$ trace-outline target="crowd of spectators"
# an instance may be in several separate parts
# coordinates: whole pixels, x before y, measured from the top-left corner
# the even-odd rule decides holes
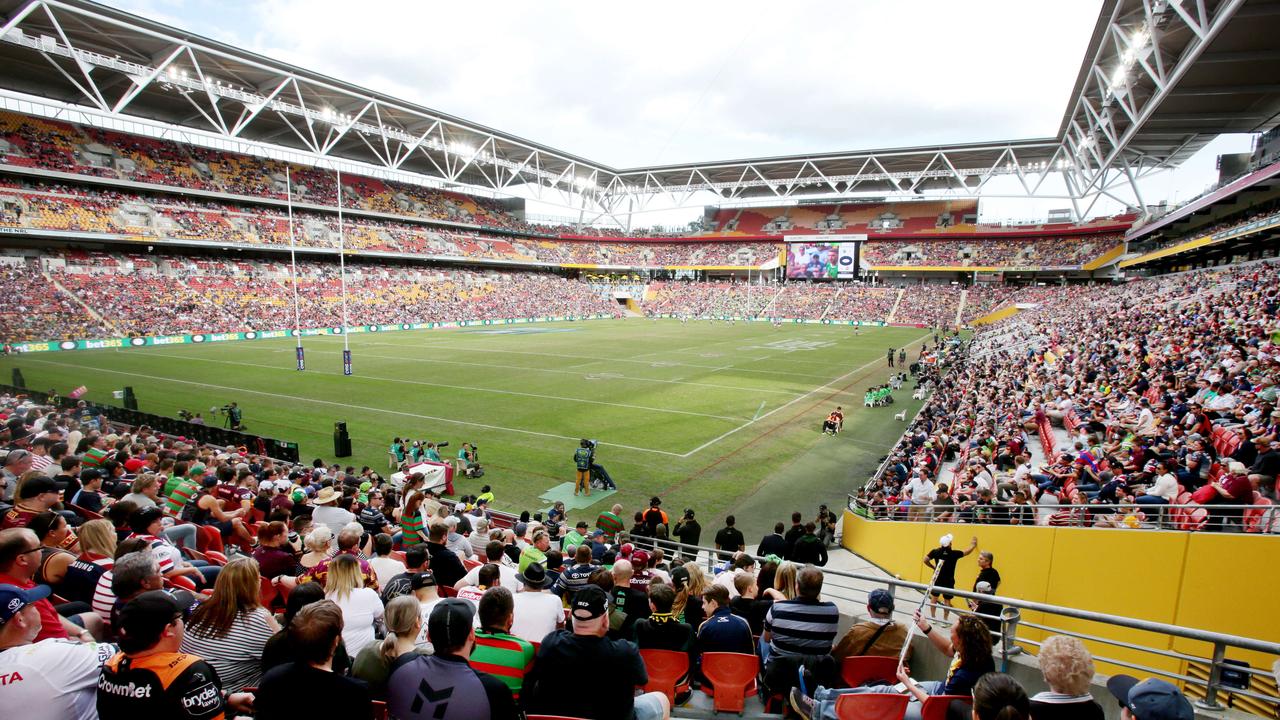
[[[1025,289],[1037,306],[978,331],[971,343],[945,342],[937,348],[941,362],[922,368],[922,380],[935,389],[921,415],[892,455],[881,479],[861,491],[868,504],[886,517],[941,515],[954,521],[1266,530],[1280,466],[1280,412],[1276,404],[1280,366],[1280,349],[1274,344],[1280,295],[1273,261],[1134,281],[1124,285]],[[1171,504],[1204,506],[1199,510],[1161,510]],[[1217,509],[1217,505],[1251,505],[1261,510]]]
[[[1122,242],[1122,235],[1111,235],[1076,237],[994,238],[976,237],[972,239],[872,239],[862,245],[862,261],[872,266],[986,266],[1009,267],[1080,266],[1096,258]]]
[[[423,489],[417,475],[394,487],[370,468],[285,464],[242,450],[209,447],[139,429],[117,429],[82,405],[58,408],[7,395],[0,397],[3,488],[14,504],[0,527],[0,664],[7,681],[0,712],[32,718],[214,717],[247,713],[268,720],[301,714],[352,717],[518,719],[523,712],[581,718],[663,720],[701,686],[709,695],[726,662],[753,658],[764,698],[782,698],[801,718],[833,718],[840,696],[888,690],[871,683],[849,688],[837,668],[850,655],[896,656],[907,634],[888,591],[869,592],[866,619],[840,633],[840,610],[824,593],[826,549],[837,519],[823,507],[810,523],[798,511],[762,539],[754,556],[728,516],[706,558],[663,544],[663,537],[707,545],[692,509],[674,524],[655,497],[626,531],[622,505],[574,518],[561,507],[516,515],[490,510],[493,493],[449,499]],[[951,666],[943,678],[917,681],[905,673],[872,681],[904,683],[912,718],[931,695],[970,696],[980,719],[994,706],[1018,710],[1001,718],[1103,717],[1090,692],[1094,666],[1082,643],[1072,637],[1047,638],[1039,655],[1048,692],[1030,698],[1010,677],[995,673],[990,630],[977,615],[965,615],[946,632],[915,613],[923,652],[938,652]],[[650,650],[682,657],[688,665],[668,693],[639,690],[657,677]],[[1111,688],[1123,702],[1140,704],[1153,684],[1124,680]],[[61,459],[36,469],[30,448],[43,450],[52,440]],[[591,682],[585,683],[573,667],[591,667]]]

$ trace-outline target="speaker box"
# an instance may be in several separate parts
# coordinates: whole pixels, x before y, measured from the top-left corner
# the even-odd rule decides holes
[[[346,422],[335,422],[334,435],[334,453],[335,457],[348,457],[352,455],[350,437],[347,429]]]
[[[129,410],[138,411],[138,406],[137,399],[134,393],[132,386],[126,386],[122,389],[124,394],[123,399],[124,407]]]

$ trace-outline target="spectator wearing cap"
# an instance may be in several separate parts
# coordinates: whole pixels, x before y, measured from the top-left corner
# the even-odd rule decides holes
[[[979,617],[992,633],[999,634],[1003,628],[1001,618],[1003,610],[1003,605],[985,598],[979,600],[971,599],[967,600],[968,608]],[[974,592],[986,596],[994,595],[995,591],[990,582],[983,580],[975,581]]]
[[[646,596],[653,577],[649,567],[651,559],[650,553],[642,548],[633,551],[629,558],[632,568],[632,574],[629,580],[631,590]]]
[[[344,613],[331,601],[319,601],[303,607],[292,620],[287,632],[298,659],[272,668],[264,674],[254,697],[253,712],[256,720],[281,720],[303,717],[371,718],[370,690],[367,683],[335,672],[333,666],[334,655],[344,630]]]
[[[550,537],[545,529],[539,528],[533,532],[532,542],[521,551],[518,563],[518,571],[523,572],[532,562],[542,564],[545,569],[546,561],[546,553],[551,547]]]
[[[174,597],[162,591],[143,592],[125,604],[119,614],[120,650],[104,664],[97,688],[97,711],[101,720],[134,720],[141,717],[221,717],[227,709],[237,712],[249,712],[254,696],[242,692],[224,697],[217,671],[201,658],[178,651],[184,636],[186,608]]]
[[[1089,693],[1095,670],[1093,661],[1088,651],[1078,638],[1056,635],[1045,639],[1041,644],[1038,660],[1040,670],[1049,689],[1030,698],[1032,716],[1037,720],[1101,720],[1105,717],[1103,709]]]
[[[1173,685],[1161,679],[1151,677],[1141,681],[1134,677],[1127,675],[1114,675],[1107,681],[1107,687],[1110,692],[1121,704],[1121,720],[1193,720],[1195,716],[1193,708],[1185,696]]]
[[[419,603],[419,613],[421,620],[421,627],[416,642],[420,644],[428,643],[427,630],[427,622],[432,610],[441,600],[434,574],[429,570],[423,569],[410,575],[409,585],[411,595]]]
[[[893,594],[881,587],[869,592],[867,606],[868,618],[851,626],[832,651],[832,656],[838,660],[854,656],[872,656],[897,657],[907,639],[908,628],[905,624],[895,622],[892,617],[895,605]],[[889,683],[893,678],[875,678],[877,682]],[[911,648],[907,649],[906,659],[909,663]]]
[[[381,598],[384,604],[388,604],[392,598],[412,594],[411,580],[413,575],[426,569],[427,561],[427,551],[425,547],[419,546],[405,550],[404,571],[390,578],[387,583],[381,585]]]
[[[38,586],[34,580],[39,568],[42,546],[35,533],[25,527],[0,530],[0,584],[12,585],[23,590],[31,590]],[[97,617],[92,612],[79,614],[73,619],[63,618],[48,599],[42,598],[33,602],[41,616],[41,627],[35,639],[40,640],[51,638],[76,638],[83,642],[91,642],[95,639],[86,628],[88,623],[97,623]]]
[[[35,640],[42,628],[42,617],[36,604],[50,596],[50,587],[37,586],[28,590],[5,584],[0,586],[0,677],[6,679],[0,697],[0,716],[41,720],[85,719],[96,717],[96,686],[103,662],[117,651],[114,646],[94,643],[78,644],[52,639]]]
[[[22,449],[13,449],[4,457],[3,466],[0,470],[0,500],[11,503],[14,499],[18,478],[31,469],[32,463],[32,456],[29,451]]]
[[[71,498],[70,504],[93,513],[100,513],[104,506],[104,499],[101,493],[103,482],[101,473],[95,470],[86,471],[81,478],[81,486]]]
[[[556,631],[546,638],[539,649],[534,669],[525,679],[526,709],[533,713],[607,720],[634,718],[638,720],[661,720],[670,716],[670,704],[663,693],[634,694],[635,688],[648,683],[648,676],[637,648],[632,642],[608,638],[610,605],[608,594],[598,586],[589,584],[577,593],[571,606],[573,629]],[[564,668],[590,668],[591,682],[583,683],[577,673],[564,672]]]
[[[388,707],[391,715],[401,720],[421,720],[445,718],[449,720],[515,720],[519,713],[509,688],[498,677],[474,669],[469,662],[476,638],[473,626],[473,611],[470,603],[454,598],[442,599],[432,610],[427,620],[427,633],[435,650],[433,656],[413,655],[406,661],[396,663],[389,680]]]
[[[16,505],[6,513],[0,523],[0,529],[25,527],[39,514],[50,510],[59,504],[59,494],[55,482],[50,478],[40,475],[35,475],[26,478],[16,495]]]
[[[469,659],[472,667],[491,674],[500,680],[509,688],[514,699],[518,702],[525,676],[531,668],[534,660],[534,648],[531,642],[511,633],[514,605],[512,592],[504,587],[492,587],[485,591],[478,604],[479,629],[475,634],[475,644]]]
[[[356,516],[349,511],[337,506],[341,494],[332,487],[323,487],[317,494],[312,503],[316,507],[312,515],[314,524],[327,526],[337,535],[347,524],[356,521]]]
[[[590,542],[590,549],[593,562],[599,563],[602,562],[605,555],[609,550],[609,546],[606,540],[607,536],[604,530],[596,529],[591,534],[589,538]]]
[[[586,541],[589,531],[589,524],[585,521],[578,521],[573,530],[570,530],[561,540],[561,551],[568,553],[570,547],[577,547],[583,545]]]
[[[522,573],[517,574],[517,584],[510,585],[511,589],[519,588],[513,599],[513,622],[510,627],[509,632],[527,641],[540,643],[548,634],[564,627],[565,621],[561,599],[546,590],[553,583],[544,567],[538,563],[533,563]]]

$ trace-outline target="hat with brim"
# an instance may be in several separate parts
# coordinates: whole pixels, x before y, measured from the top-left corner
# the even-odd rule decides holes
[[[337,501],[339,494],[331,487],[325,487],[320,490],[313,501],[314,504],[319,505],[323,505],[333,503]]]
[[[540,589],[546,587],[551,581],[547,574],[543,565],[535,562],[528,565],[523,573],[517,573],[516,577],[519,582],[526,586]]]
[[[25,607],[47,598],[51,595],[52,589],[47,585],[38,585],[29,589],[25,589],[9,584],[0,584],[0,627],[5,624],[19,613]]]

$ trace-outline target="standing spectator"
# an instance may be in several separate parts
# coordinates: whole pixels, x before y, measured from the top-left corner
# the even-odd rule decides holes
[[[283,720],[300,717],[329,717],[367,719],[372,716],[369,689],[364,681],[346,677],[333,668],[334,654],[344,630],[344,613],[331,601],[319,601],[302,608],[289,626],[290,643],[297,653],[297,660],[273,668],[265,673],[255,696],[254,715],[257,720]]]
[[[590,440],[584,438],[580,440],[580,447],[574,451],[573,459],[576,470],[576,475],[574,491],[576,497],[581,491],[590,496],[590,469],[593,453],[593,446]]]
[[[397,663],[388,682],[388,708],[392,716],[404,720],[515,720],[519,714],[509,688],[498,678],[474,669],[468,661],[475,644],[472,606],[468,603],[451,597],[440,601],[433,609],[428,619],[427,631],[434,648],[432,656],[417,655],[403,663]]]
[[[614,542],[616,535],[624,530],[625,526],[621,516],[623,509],[622,505],[616,503],[610,510],[601,512],[598,516],[596,520],[595,526],[603,532],[604,542],[609,543]]]
[[[430,556],[429,565],[439,585],[452,587],[466,575],[466,570],[457,555],[444,544],[448,534],[448,527],[443,522],[433,522],[430,526],[427,548]]]
[[[815,533],[815,524],[811,522],[804,525],[805,532],[796,542],[792,555],[791,560],[798,564],[811,564],[824,567],[828,560],[827,551],[824,543]]]
[[[510,689],[513,699],[518,703],[525,676],[534,662],[534,649],[531,642],[511,634],[514,607],[512,594],[507,588],[495,587],[486,591],[479,601],[478,615],[480,628],[475,634],[475,643],[469,661],[477,667],[482,667],[499,679]]]
[[[238,692],[245,687],[258,685],[262,674],[261,659],[267,642],[280,628],[272,614],[260,604],[261,584],[257,563],[251,558],[237,557],[230,560],[219,575],[210,597],[202,602],[190,616],[181,646],[181,651],[202,657],[217,670],[226,692]]]
[[[969,547],[965,552],[952,549],[953,536],[949,533],[941,537],[939,547],[929,551],[923,562],[931,570],[938,569],[931,592],[930,617],[935,617],[940,604],[943,608],[943,620],[948,617],[954,595],[944,591],[955,588],[955,570],[957,561],[973,552],[977,546],[977,537],[973,537]]]
[[[31,720],[92,720],[98,716],[95,707],[97,682],[104,661],[117,651],[112,645],[86,643],[80,644],[50,639],[34,641],[41,629],[41,615],[35,604],[50,595],[49,586],[40,586],[27,590],[3,583],[0,587],[0,678],[7,679],[0,693],[0,714],[8,718],[25,718]]]
[[[997,593],[1001,580],[1000,574],[993,566],[994,556],[992,552],[988,551],[983,551],[978,554],[977,564],[979,568],[979,572],[974,584],[974,592],[980,582],[986,582],[990,585],[992,593]]]
[[[526,641],[540,643],[548,634],[564,627],[563,605],[560,598],[545,589],[551,584],[551,580],[541,564],[533,563],[524,572],[517,575],[520,591],[514,594],[513,603],[513,621],[509,629],[510,633]]]
[[[220,718],[227,709],[237,712],[249,712],[254,696],[240,693],[224,697],[217,671],[200,657],[181,652],[186,609],[180,601],[164,591],[154,590],[142,593],[126,603],[119,614],[120,650],[104,664],[97,688],[97,711],[101,720],[135,720],[142,718]]]
[[[354,656],[367,645],[375,641],[375,628],[381,624],[384,612],[384,608],[376,591],[366,587],[360,571],[359,562],[355,556],[342,554],[334,558],[328,568],[328,577],[325,583],[326,599],[331,600],[340,608],[343,618],[342,637],[348,653]]]
[[[695,517],[694,509],[686,509],[682,518],[677,523],[672,533],[682,545],[697,546],[699,543],[702,529]],[[682,559],[687,559],[696,555],[698,551],[680,548],[678,556]]]
[[[1037,694],[1030,699],[1031,714],[1037,720],[1104,720],[1103,708],[1094,700],[1089,691],[1095,670],[1093,661],[1088,651],[1078,638],[1056,635],[1045,639],[1041,645],[1038,658],[1040,670],[1050,690]]]
[[[595,585],[588,585],[578,592],[572,604],[573,629],[558,631],[545,639],[539,650],[535,667],[526,679],[527,708],[530,713],[558,715],[604,720],[634,718],[638,720],[665,720],[670,714],[669,702],[663,693],[634,694],[635,688],[648,682],[647,671],[636,647],[632,642],[608,639],[610,604],[607,592]],[[565,673],[564,668],[590,668],[591,681],[583,683],[577,673]]]
[[[771,555],[775,555],[780,558],[784,558],[788,557],[788,544],[783,534],[784,527],[783,523],[779,522],[775,525],[772,533],[762,538],[757,549],[757,554],[763,557]]]
[[[714,540],[716,549],[720,551],[720,558],[726,560],[732,559],[734,553],[745,549],[745,539],[743,535],[735,526],[736,518],[730,514],[725,520],[725,527],[718,531]]]

